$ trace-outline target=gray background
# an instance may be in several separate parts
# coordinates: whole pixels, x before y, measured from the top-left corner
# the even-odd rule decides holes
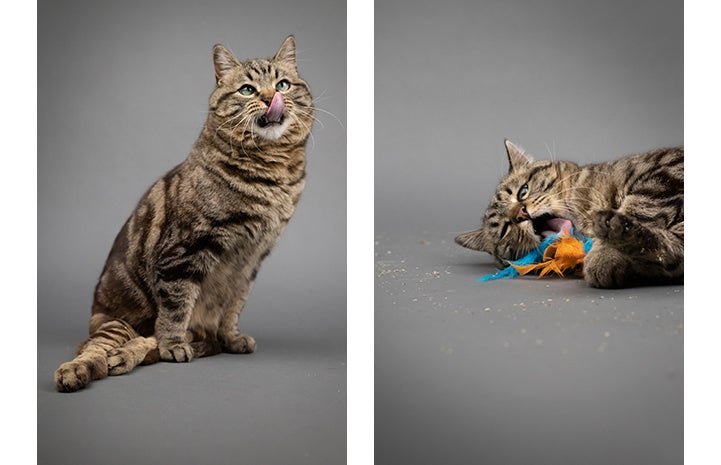
[[[579,162],[602,161],[660,146],[683,145],[683,3],[679,1],[465,1],[427,2],[392,0],[375,4],[375,463],[592,464],[677,464],[683,461],[683,286],[605,291],[588,288],[582,281],[532,278],[476,283],[478,277],[494,271],[489,255],[463,249],[452,242],[457,233],[476,228],[496,185],[508,169],[502,140],[509,137],[540,159],[568,159]]]
[[[95,2],[91,1],[39,2],[38,17],[38,462],[45,463],[339,463],[345,461],[346,389],[345,136],[346,14],[343,2],[312,0],[295,2],[173,1]],[[309,82],[319,109],[308,150],[308,185],[289,227],[264,265],[240,321],[242,329],[256,337],[259,352],[249,356],[220,355],[179,365],[165,363],[141,368],[126,376],[103,380],[78,393],[68,395],[55,393],[51,375],[60,363],[72,358],[76,344],[86,337],[93,290],[114,237],[148,185],[185,158],[206,119],[207,100],[214,84],[211,50],[215,43],[225,44],[241,59],[272,56],[289,33],[297,37],[299,73]]]

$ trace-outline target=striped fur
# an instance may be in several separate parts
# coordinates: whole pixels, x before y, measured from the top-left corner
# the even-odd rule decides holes
[[[571,220],[576,231],[593,238],[593,247],[583,262],[583,276],[592,287],[611,288],[683,282],[683,256],[684,222],[683,194],[684,190],[683,148],[666,148],[624,157],[614,161],[583,166],[563,161],[535,161],[510,141],[505,141],[510,166],[508,175],[501,181],[483,217],[481,228],[456,236],[456,242],[464,247],[489,253],[495,256],[498,267],[504,267],[507,261],[519,258],[540,244],[539,230],[547,228],[549,219],[560,218]]]
[[[127,373],[139,364],[161,360],[181,362],[221,352],[251,353],[256,345],[252,337],[239,332],[238,319],[263,260],[270,252],[292,215],[305,183],[305,147],[314,116],[310,89],[297,73],[294,40],[292,36],[285,40],[274,58],[239,62],[224,46],[214,46],[213,57],[217,85],[210,97],[209,116],[187,159],[156,182],[143,196],[115,240],[95,290],[89,338],[79,345],[76,359],[61,365],[54,374],[58,391],[75,391],[104,376]],[[268,125],[263,119],[276,93],[281,93],[284,109],[282,120]],[[238,89],[249,84],[256,91],[246,96]],[[291,87],[277,84],[285,79]]]

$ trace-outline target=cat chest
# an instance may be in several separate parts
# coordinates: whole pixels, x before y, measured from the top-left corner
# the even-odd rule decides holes
[[[191,317],[189,328],[197,332],[202,331],[213,333],[219,326],[222,315],[239,307],[247,296],[258,268],[270,249],[272,244],[267,243],[258,245],[252,250],[240,250],[224,254],[202,282],[197,301]]]

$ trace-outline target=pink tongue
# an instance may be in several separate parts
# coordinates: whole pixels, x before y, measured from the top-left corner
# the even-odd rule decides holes
[[[276,92],[266,112],[265,117],[268,122],[280,122],[284,112],[284,102],[281,93]]]
[[[550,231],[542,231],[543,238],[551,234],[559,233],[570,236],[571,234],[572,223],[568,220],[563,218],[555,218],[547,221],[548,226],[554,230]]]

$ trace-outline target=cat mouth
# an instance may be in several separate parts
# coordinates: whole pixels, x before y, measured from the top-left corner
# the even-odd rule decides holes
[[[285,104],[281,92],[276,92],[271,100],[265,113],[257,119],[257,123],[259,127],[264,128],[271,126],[278,126],[282,125],[285,119]]]
[[[531,220],[533,226],[534,234],[541,240],[553,234],[560,234],[571,235],[572,233],[573,224],[570,220],[550,214],[543,214]]]
[[[285,120],[285,115],[281,115],[280,117],[271,119],[266,116],[268,115],[261,115],[257,120],[257,125],[261,128],[271,127],[276,126],[281,126]]]

